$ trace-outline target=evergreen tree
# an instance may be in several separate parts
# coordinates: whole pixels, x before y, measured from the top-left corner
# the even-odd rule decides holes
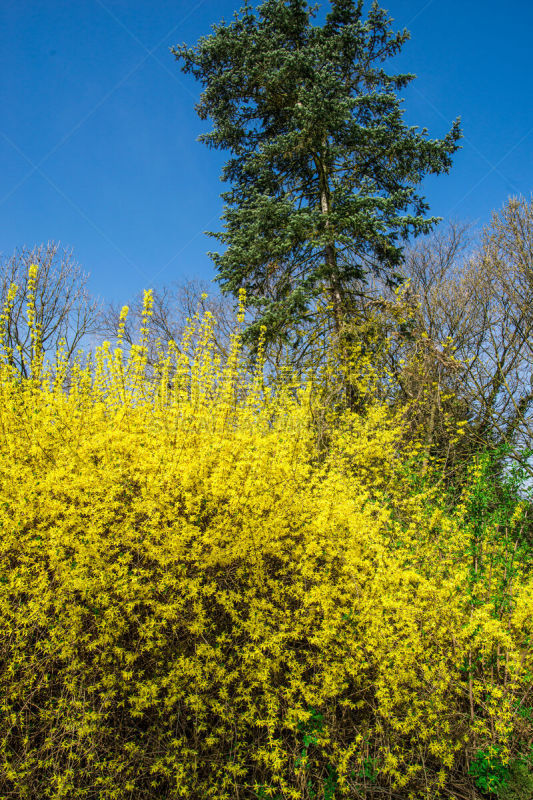
[[[245,287],[248,301],[256,310],[255,332],[264,323],[270,337],[289,336],[313,316],[314,298],[326,296],[335,330],[340,331],[351,310],[353,293],[372,269],[391,282],[402,257],[402,244],[408,236],[428,232],[437,220],[426,216],[429,208],[417,190],[424,175],[447,172],[461,134],[457,120],[444,138],[429,140],[427,131],[405,125],[398,92],[415,77],[410,74],[387,74],[382,62],[398,53],[409,36],[408,31],[394,33],[387,12],[374,3],[364,19],[362,0],[333,0],[322,27],[315,22],[317,10],[304,0],[266,0],[255,11],[247,2],[230,24],[220,23],[192,49],[184,45],[172,49],[182,68],[200,80],[204,89],[196,109],[200,118],[213,120],[213,131],[198,137],[210,147],[231,152],[221,177],[232,186],[224,194],[224,232],[209,234],[228,246],[223,254],[212,253],[222,290],[235,293]]]

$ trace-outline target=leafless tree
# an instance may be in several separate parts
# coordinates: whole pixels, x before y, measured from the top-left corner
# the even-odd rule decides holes
[[[165,348],[171,340],[179,347],[182,337],[190,321],[198,313],[200,320],[207,311],[212,314],[215,322],[213,336],[216,350],[224,359],[228,354],[231,335],[235,329],[236,319],[236,304],[233,298],[222,296],[207,283],[197,280],[191,280],[184,283],[153,289],[153,305],[149,326],[148,349],[148,363],[153,364],[157,361],[160,348]],[[142,322],[143,294],[140,294],[130,303],[124,331],[124,341],[128,346],[137,343]],[[99,328],[100,334],[112,339],[117,335],[121,307],[111,304],[100,315]]]
[[[50,242],[32,248],[22,247],[14,252],[12,256],[0,260],[0,304],[5,307],[11,284],[18,287],[6,325],[6,344],[9,349],[11,362],[19,369],[22,375],[27,376],[31,360],[31,337],[27,318],[29,266],[33,264],[38,266],[35,290],[35,322],[38,326],[43,351],[54,356],[59,343],[63,341],[66,358],[71,359],[80,346],[96,331],[100,305],[98,301],[90,296],[87,286],[88,275],[84,273],[74,258],[72,251],[62,248],[59,243]]]
[[[520,455],[533,447],[533,202],[512,197],[500,212],[495,212],[476,243],[471,227],[452,223],[408,251],[403,273],[409,282],[404,297],[411,307],[411,317],[392,354],[398,382],[406,398],[414,399],[423,393],[426,401],[424,422],[429,449],[437,433],[438,421],[455,416],[455,421],[465,421],[471,440],[478,444],[507,445],[514,456],[533,474],[531,464]]]

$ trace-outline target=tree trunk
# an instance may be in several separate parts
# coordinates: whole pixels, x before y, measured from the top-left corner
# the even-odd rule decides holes
[[[329,275],[329,291],[332,302],[335,327],[336,332],[339,333],[342,327],[344,313],[341,289],[339,284],[336,252],[334,238],[325,245],[325,259]],[[329,217],[331,209],[329,188],[326,167],[319,155],[314,159],[319,174],[320,200],[322,214],[326,217],[326,230],[330,229],[331,225]]]

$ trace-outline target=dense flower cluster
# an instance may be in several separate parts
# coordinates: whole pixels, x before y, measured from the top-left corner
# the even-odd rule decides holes
[[[151,311],[148,293],[141,342],[129,350],[105,342],[91,358],[68,367],[60,351],[51,366],[44,360],[35,328],[32,377],[22,380],[5,352],[0,372],[0,716],[0,796],[8,798],[172,798],[246,800],[253,798],[361,798],[391,794],[415,798],[451,797],[457,770],[466,772],[482,750],[504,766],[531,733],[525,713],[532,672],[533,581],[519,560],[521,507],[517,505],[506,531],[484,531],[484,551],[477,561],[470,512],[483,465],[475,467],[459,507],[450,512],[429,480],[417,488],[407,463],[416,458],[416,447],[404,445],[401,419],[376,401],[361,414],[345,411],[330,415],[327,449],[316,444],[317,397],[312,381],[265,386],[260,367],[250,377],[240,357],[238,334],[226,364],[213,354],[210,317],[193,320],[182,342],[162,350],[157,368],[147,371],[144,341]]]

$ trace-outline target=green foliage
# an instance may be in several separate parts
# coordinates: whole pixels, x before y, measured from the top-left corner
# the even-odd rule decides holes
[[[366,781],[374,785],[377,781],[378,776],[377,767],[377,759],[369,757],[363,760],[361,774],[360,772],[360,777]]]
[[[471,562],[470,576],[472,600],[474,604],[481,602],[482,588],[490,579],[494,617],[500,617],[511,610],[513,599],[513,586],[520,577],[522,567],[533,557],[533,539],[531,525],[531,503],[526,498],[531,494],[527,487],[527,472],[515,463],[510,468],[505,462],[507,448],[501,447],[495,450],[482,452],[476,457],[468,492],[467,521],[470,533],[470,541],[468,552]],[[529,454],[525,453],[523,458],[527,459]]]
[[[322,27],[313,22],[317,11],[304,0],[266,0],[255,10],[247,3],[229,24],[216,25],[213,33],[200,39],[194,49],[183,45],[172,50],[186,72],[192,73],[205,88],[197,108],[201,119],[213,119],[213,130],[199,138],[209,146],[229,151],[230,156],[221,178],[232,185],[223,195],[225,231],[213,235],[228,248],[222,254],[212,253],[223,289],[235,293],[245,287],[248,303],[256,307],[256,321],[248,332],[252,337],[265,324],[269,337],[290,336],[296,341],[316,322],[315,299],[324,294],[331,309],[330,317],[338,331],[351,307],[352,294],[371,268],[392,279],[402,257],[402,242],[409,234],[427,233],[436,219],[426,217],[428,208],[418,189],[424,176],[448,171],[460,134],[457,121],[443,139],[429,140],[426,131],[405,125],[398,93],[415,77],[409,74],[388,74],[382,63],[399,52],[409,35],[405,30],[394,34],[387,13],[374,2],[364,19],[362,1],[333,0]]]
[[[498,747],[492,747],[487,751],[479,750],[476,754],[470,766],[469,773],[475,780],[475,785],[484,793],[497,793],[504,788],[507,783],[509,772],[509,767],[502,762]]]
[[[504,763],[498,747],[491,747],[487,751],[479,750],[470,766],[469,773],[474,779],[476,787],[486,794],[496,795],[499,800],[530,800],[533,796],[533,746],[530,745],[528,754],[520,753],[509,763]]]
[[[497,792],[498,800],[531,800],[533,797],[533,746],[530,746],[528,755],[522,755],[518,757],[510,764],[507,779]]]

